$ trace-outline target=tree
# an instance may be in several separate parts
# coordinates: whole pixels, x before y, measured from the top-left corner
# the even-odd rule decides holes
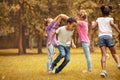
[[[115,23],[116,21],[119,26],[120,24],[120,14],[119,16],[120,11],[120,7],[119,0],[0,0],[0,27],[0,36],[7,36],[13,33],[15,34],[18,40],[18,44],[19,54],[25,54],[26,52],[26,38],[28,38],[29,42],[35,40],[36,40],[35,42],[37,43],[38,53],[42,53],[42,44],[45,39],[44,25],[44,19],[50,17],[54,17],[61,13],[63,13],[69,16],[77,17],[77,13],[80,9],[84,9],[87,11],[88,15],[88,17],[89,25],[90,27],[92,21],[96,20],[97,17],[101,15],[101,12],[99,8],[102,4],[108,5],[109,4],[113,6],[113,10],[111,15],[114,16],[115,20]],[[94,31],[89,27],[89,36],[91,40],[91,51],[94,51],[94,46],[97,39],[97,35],[94,33],[97,33],[97,31]],[[75,36],[74,36],[76,44],[78,44],[78,39],[77,30],[75,30]],[[31,45],[31,46],[32,47],[34,44]],[[120,43],[120,40],[119,41]]]

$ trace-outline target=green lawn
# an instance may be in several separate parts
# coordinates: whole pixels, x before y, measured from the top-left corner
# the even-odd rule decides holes
[[[17,49],[0,50],[0,80],[120,80],[120,70],[116,68],[118,67],[117,66],[111,55],[110,56],[107,60],[107,69],[109,76],[107,79],[101,78],[100,75],[101,69],[100,60],[101,56],[99,48],[96,48],[96,52],[91,54],[93,66],[93,71],[89,73],[83,73],[82,71],[86,69],[86,61],[85,57],[81,48],[77,48],[79,49],[72,49],[71,52],[71,59],[69,63],[63,70],[63,71],[58,74],[49,74],[46,70],[47,54],[47,50],[45,49],[43,49],[43,53],[45,54],[39,54],[35,53],[38,51],[35,49],[31,50],[27,50],[27,52],[30,54],[22,55],[17,55]],[[118,48],[117,50],[119,57],[120,55],[120,51]],[[57,54],[53,57],[55,58],[57,55]],[[56,52],[57,53],[58,53],[57,49]]]

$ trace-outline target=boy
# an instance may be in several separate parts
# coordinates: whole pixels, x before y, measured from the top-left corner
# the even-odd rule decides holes
[[[76,26],[76,20],[73,18],[69,18],[67,21],[67,25],[64,26],[57,29],[56,32],[55,32],[50,40],[51,41],[47,44],[50,45],[53,39],[53,38],[55,35],[56,33],[58,35],[58,39],[57,43],[59,51],[60,52],[58,56],[53,62],[51,67],[52,71],[52,73],[59,73],[67,64],[70,60],[70,47],[72,43],[72,47],[75,48],[76,48],[76,47],[72,38],[75,26]],[[64,60],[60,66],[56,69],[53,68],[57,65],[57,64],[63,57],[64,59]]]

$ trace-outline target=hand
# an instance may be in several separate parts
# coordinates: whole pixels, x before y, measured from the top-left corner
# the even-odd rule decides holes
[[[75,44],[74,44],[72,44],[72,48],[74,48],[75,50],[76,46]]]
[[[51,44],[51,42],[48,42],[48,46],[52,45]]]

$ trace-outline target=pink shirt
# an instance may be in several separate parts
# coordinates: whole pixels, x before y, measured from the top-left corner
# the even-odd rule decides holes
[[[88,22],[84,21],[80,21],[80,26],[79,24],[78,31],[79,39],[81,42],[85,42],[90,43],[90,41],[88,35]]]

